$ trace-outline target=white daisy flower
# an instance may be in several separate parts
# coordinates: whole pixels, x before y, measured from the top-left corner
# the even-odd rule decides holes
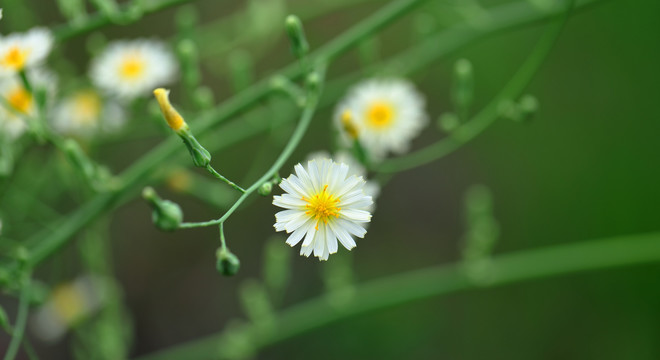
[[[356,175],[355,176],[366,178],[365,179],[364,191],[366,195],[371,196],[374,203],[366,210],[373,212],[375,205],[375,201],[380,193],[380,186],[377,182],[368,180],[366,179],[368,170],[347,151],[339,151],[335,153],[334,157],[331,157],[329,153],[325,151],[317,151],[309,154],[307,158],[309,160],[317,159],[316,160],[330,159],[334,158],[337,163],[342,163],[348,165],[349,169],[348,176]]]
[[[14,74],[19,71],[33,67],[42,63],[51,51],[54,40],[52,33],[47,28],[35,28],[23,33],[13,33],[6,36],[0,37],[0,76],[5,76]]]
[[[33,95],[27,91],[18,77],[0,78],[0,95],[5,101],[0,104],[0,134],[4,135],[11,139],[15,139],[24,133],[28,129],[26,119],[37,115],[37,105]],[[29,71],[27,75],[34,89],[41,88],[45,90],[48,98],[51,98],[54,94],[56,86],[56,79],[54,75],[48,72],[37,69],[33,71]]]
[[[349,165],[337,163],[329,159],[307,161],[307,170],[300,164],[295,165],[295,173],[282,180],[280,186],[286,193],[280,196],[274,196],[273,204],[286,210],[276,213],[275,231],[285,231],[291,234],[286,241],[290,246],[294,246],[304,239],[300,254],[308,257],[312,253],[321,260],[327,260],[330,254],[336,253],[338,249],[338,240],[348,251],[356,246],[353,236],[361,238],[367,233],[363,225],[371,221],[371,214],[366,209],[373,203],[372,198],[364,193],[364,178],[356,176],[349,176]]]
[[[107,295],[106,288],[111,286],[111,280],[93,275],[84,275],[70,282],[61,284],[54,288],[48,299],[34,314],[31,319],[31,328],[40,339],[49,342],[53,342],[61,338],[68,330],[76,325],[82,320],[93,314],[101,308]]]
[[[81,90],[71,95],[55,106],[53,110],[52,125],[55,131],[62,134],[88,138],[99,132],[104,132],[109,133],[119,130],[123,125],[125,121],[125,115],[121,106],[115,102],[109,101],[104,101],[96,91],[92,90]]]
[[[388,152],[399,154],[407,151],[411,140],[419,134],[428,121],[428,117],[424,109],[425,101],[410,82],[400,79],[371,79],[358,84],[351,89],[348,94],[336,109],[335,122],[347,141],[350,137],[346,132],[346,125],[341,121],[349,121],[351,126],[350,132],[356,132],[361,145],[367,150],[373,159],[378,160],[384,158]]]
[[[105,91],[124,99],[131,99],[143,95],[149,94],[156,88],[172,82],[177,74],[177,66],[174,55],[163,42],[152,40],[140,39],[131,41],[117,41],[111,44],[99,55],[92,62],[90,76],[94,84]]]

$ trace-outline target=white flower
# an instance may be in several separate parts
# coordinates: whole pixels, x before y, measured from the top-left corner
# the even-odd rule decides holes
[[[52,123],[53,127],[58,133],[83,137],[89,137],[99,132],[111,132],[116,131],[122,127],[125,121],[125,115],[123,110],[120,105],[115,102],[109,101],[104,101],[96,91],[92,90],[81,90],[71,95],[55,106],[53,110]]]
[[[50,342],[58,340],[71,328],[77,325],[80,321],[98,311],[104,303],[107,296],[107,289],[113,285],[112,280],[93,275],[85,275],[77,278],[73,281],[59,285],[53,289],[48,300],[33,314],[31,321],[31,328],[40,339]]]
[[[377,182],[368,180],[366,179],[367,173],[367,169],[348,152],[339,150],[341,151],[336,152],[333,159],[338,163],[342,163],[348,165],[349,168],[348,177],[353,175],[365,178],[364,191],[366,195],[371,196],[374,203],[366,209],[371,212],[373,212],[375,205],[375,201],[380,193],[380,186]],[[316,160],[330,159],[332,158],[328,152],[324,151],[319,151],[308,154],[307,160],[318,159]]]
[[[399,154],[407,151],[411,140],[419,134],[428,121],[424,108],[424,100],[411,83],[401,79],[371,79],[358,84],[351,89],[348,94],[335,110],[335,123],[344,134],[345,140],[349,138],[348,134],[345,134],[346,126],[342,121],[348,121],[357,134],[360,143],[368,152],[373,159],[379,160],[385,157],[388,152]]]
[[[174,56],[164,43],[153,40],[140,39],[131,41],[119,41],[112,43],[98,56],[92,62],[90,76],[94,84],[105,91],[124,99],[131,99],[141,95],[150,94],[152,90],[174,81],[177,71],[177,66]]]
[[[0,78],[0,96],[6,100],[6,103],[0,104],[0,134],[12,139],[16,138],[23,134],[28,128],[26,119],[37,116],[37,106],[33,95],[25,89],[22,82],[15,76],[5,78]],[[56,86],[56,79],[54,75],[48,72],[37,69],[26,73],[34,89],[41,88],[46,91],[47,99],[51,98],[54,94]]]
[[[294,246],[304,238],[300,254],[308,256],[312,253],[321,260],[327,260],[330,254],[336,253],[338,249],[338,241],[349,250],[356,246],[353,236],[361,238],[367,233],[363,225],[371,220],[371,214],[366,210],[372,203],[372,198],[366,195],[363,190],[365,182],[361,176],[348,176],[349,170],[348,165],[336,163],[329,159],[307,161],[307,170],[300,164],[295,165],[295,173],[282,180],[280,186],[286,193],[280,196],[274,196],[273,204],[286,210],[276,213],[275,231],[285,231],[291,234],[286,241],[290,246]]]
[[[19,71],[30,68],[40,64],[48,55],[52,48],[54,40],[51,32],[45,28],[34,28],[25,33],[13,33],[6,36],[0,37],[0,76],[5,76],[14,74]]]

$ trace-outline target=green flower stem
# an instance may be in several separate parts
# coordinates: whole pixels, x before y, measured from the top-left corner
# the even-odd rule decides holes
[[[306,103],[299,122],[286,146],[270,168],[256,181],[252,184],[221,218],[205,222],[187,223],[182,223],[179,228],[190,228],[217,225],[222,225],[249,195],[255,191],[264,183],[271,180],[277,174],[280,169],[288,159],[298,145],[310,124],[317,107],[320,91],[309,91],[306,97]],[[318,71],[321,83],[323,82],[324,74],[324,70]]]
[[[228,179],[219,173],[209,164],[206,168],[207,170],[217,178],[231,186],[233,188],[245,194],[246,190],[241,187]]]
[[[623,236],[568,244],[495,256],[484,279],[475,279],[467,275],[462,263],[433,267],[385,277],[356,286],[352,301],[341,307],[337,307],[323,295],[280,312],[274,316],[276,332],[261,332],[257,325],[248,324],[230,331],[241,332],[247,336],[256,350],[353,316],[436,296],[451,294],[472,289],[488,289],[499,286],[581,272],[660,262],[660,232],[646,234]],[[183,359],[194,360],[220,357],[223,347],[235,333],[219,333],[205,338],[189,342],[140,358],[140,360]]]
[[[16,322],[13,331],[12,338],[6,353],[5,352],[4,360],[12,360],[15,358],[22,343],[28,315],[31,285],[30,275],[25,273],[21,286],[18,312]]]
[[[108,13],[99,12],[78,22],[62,25],[53,32],[57,41],[62,41],[67,40],[73,37],[85,34],[103,27],[107,25],[112,24],[115,19]],[[142,1],[141,14],[145,15],[163,10],[167,8],[187,3],[194,0],[154,0],[150,1]],[[134,4],[131,2],[125,5],[119,6],[119,13],[123,13],[130,10]],[[131,19],[133,22],[138,21],[142,16]],[[129,21],[122,23],[125,25]]]
[[[529,56],[512,78],[494,99],[470,120],[458,128],[449,136],[427,147],[406,155],[387,160],[375,167],[375,171],[387,173],[398,172],[421,166],[441,158],[454,151],[480,134],[498,118],[500,113],[500,106],[503,101],[519,97],[538,71],[555,43],[565,23],[574,4],[574,0],[567,0],[569,4],[555,24],[551,24]]]

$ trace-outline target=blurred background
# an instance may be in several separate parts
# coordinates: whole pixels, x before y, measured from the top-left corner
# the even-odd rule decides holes
[[[351,253],[342,250],[334,256],[352,265],[351,277],[358,283],[400,272],[459,261],[465,225],[463,214],[465,190],[481,183],[492,191],[493,213],[500,230],[494,254],[620,235],[658,231],[659,227],[660,179],[660,110],[658,106],[660,77],[659,2],[652,0],[599,1],[573,13],[545,64],[526,90],[541,102],[533,120],[524,123],[502,119],[469,144],[437,162],[395,175],[383,187],[369,232]],[[604,270],[448,295],[362,315],[325,326],[259,351],[256,359],[288,359],[312,355],[318,359],[660,359],[660,263]],[[270,199],[256,196],[224,225],[229,248],[241,259],[241,271],[232,278],[219,276],[215,268],[215,251],[219,244],[216,227],[163,233],[152,225],[149,207],[136,195],[95,231],[108,232],[112,262],[132,331],[130,353],[133,358],[221,331],[233,319],[244,318],[238,293],[245,281],[262,278],[264,249],[269,240],[284,246],[273,230],[275,208]],[[150,15],[134,25],[106,27],[93,34],[73,38],[51,55],[51,61],[83,77],[89,64],[89,42],[126,38],[152,37],[175,39],[177,22],[197,13],[203,84],[211,88],[218,103],[293,61],[282,24],[287,13],[299,14],[314,50],[388,3],[382,0],[338,1],[199,1]],[[450,108],[451,69],[458,58],[471,60],[475,76],[475,111],[488,102],[512,76],[539,38],[545,24],[528,24],[480,39],[408,76],[425,96],[432,124],[415,142],[415,149],[444,136],[434,121]],[[356,80],[395,70],[370,67],[449,27],[475,20],[509,1],[433,1],[412,12],[330,65],[328,81],[359,72]],[[214,155],[213,163],[225,176],[246,184],[257,177],[277,155],[292,128],[290,123]],[[130,118],[140,130],[101,145],[94,156],[117,173],[170,135],[148,118]],[[201,196],[179,191],[173,178],[156,188],[162,196],[180,203],[189,222],[219,217],[227,199],[224,185],[214,182],[200,170],[183,175],[200,182]],[[297,256],[298,249],[291,249],[291,279],[281,295],[281,309],[323,293],[329,263]],[[4,17],[0,23],[0,33],[24,30],[38,24],[53,26],[64,22],[55,2],[3,0]],[[352,82],[338,83],[324,94],[327,105],[319,110],[305,139],[280,174],[284,177],[312,151],[330,149],[333,105]],[[74,243],[42,265],[36,277],[51,285],[74,278],[80,272]],[[27,330],[38,354],[47,360],[72,358],[70,336],[55,344],[43,343]],[[50,149],[41,147],[26,154],[25,172],[35,167]],[[64,214],[76,208],[77,199],[69,195],[54,198]],[[16,314],[16,300],[5,296],[0,301],[9,314]],[[8,345],[9,336],[0,335],[0,349]],[[4,196],[1,210],[3,215],[11,212]],[[266,116],[270,113],[252,112],[243,117]],[[254,162],[256,170],[246,174],[246,167]],[[180,87],[173,86],[173,101]],[[19,21],[12,13],[23,12]]]

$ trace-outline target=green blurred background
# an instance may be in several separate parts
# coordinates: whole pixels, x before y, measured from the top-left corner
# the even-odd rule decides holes
[[[464,225],[462,215],[464,193],[472,184],[484,184],[493,191],[494,213],[501,231],[495,254],[611,236],[657,231],[660,227],[659,105],[660,63],[660,2],[653,0],[611,0],[573,14],[543,67],[527,90],[540,100],[540,110],[530,123],[499,120],[481,136],[457,152],[427,166],[398,174],[384,187],[368,234],[351,254],[340,251],[339,257],[351,257],[357,282],[410,270],[459,260]],[[489,289],[484,288],[363,315],[326,326],[268,348],[257,354],[257,359],[286,359],[312,356],[317,359],[660,359],[660,264],[604,270]],[[228,320],[243,317],[237,295],[239,283],[260,276],[264,242],[273,235],[274,209],[269,199],[258,198],[239,212],[224,226],[229,246],[242,260],[241,272],[234,278],[220,277],[213,266],[218,233],[215,228],[163,233],[154,228],[144,201],[134,200],[116,211],[110,227],[114,264],[134,326],[133,355],[140,355],[221,331]],[[432,120],[450,108],[449,93],[453,62],[460,57],[471,60],[475,70],[477,107],[486,104],[517,69],[541,35],[542,23],[500,33],[474,43],[410,77],[425,95]],[[220,100],[233,95],[228,67],[234,57],[249,54],[257,67],[255,78],[261,78],[292,61],[283,31],[264,36],[262,42],[226,46],[232,51],[210,51],[204,62],[205,84],[211,86]],[[431,33],[460,21],[452,7],[462,2],[432,1],[387,29],[377,37],[382,58],[396,54],[420,40],[419,28],[431,17]],[[333,11],[304,22],[314,49],[381,7],[384,1],[343,2]],[[245,162],[257,157],[266,165],[283,143],[258,138],[214,156],[214,163],[230,178],[242,179]],[[283,299],[284,308],[322,292],[322,271],[327,264],[298,256],[293,248],[293,276]],[[128,27],[111,26],[102,31],[110,38],[173,36],[176,10],[169,9]],[[330,147],[329,124],[334,109],[327,107],[318,112],[310,131],[282,174],[312,151]],[[160,141],[165,135],[142,141],[119,142],[105,147],[100,157],[118,171]],[[216,218],[222,211],[190,196],[179,194],[162,187],[163,195],[182,204],[188,221]],[[202,0],[194,3],[205,25],[244,10],[249,3]],[[37,20],[46,24],[61,23],[53,3],[33,0],[20,3],[33,9]],[[329,80],[362,66],[354,50],[331,65]],[[88,60],[82,49],[85,37],[72,40],[59,54],[86,68]],[[36,343],[38,352],[48,359],[69,359],[67,344],[50,345]],[[288,14],[314,10],[316,1],[290,1],[285,3]],[[420,147],[442,136],[433,123],[414,145]],[[13,24],[7,5],[0,27],[3,33],[29,25]],[[485,0],[478,2],[486,8],[506,2]],[[65,261],[56,257],[45,266],[50,269]],[[232,39],[242,34],[229,25]],[[221,39],[207,47],[224,46]]]

